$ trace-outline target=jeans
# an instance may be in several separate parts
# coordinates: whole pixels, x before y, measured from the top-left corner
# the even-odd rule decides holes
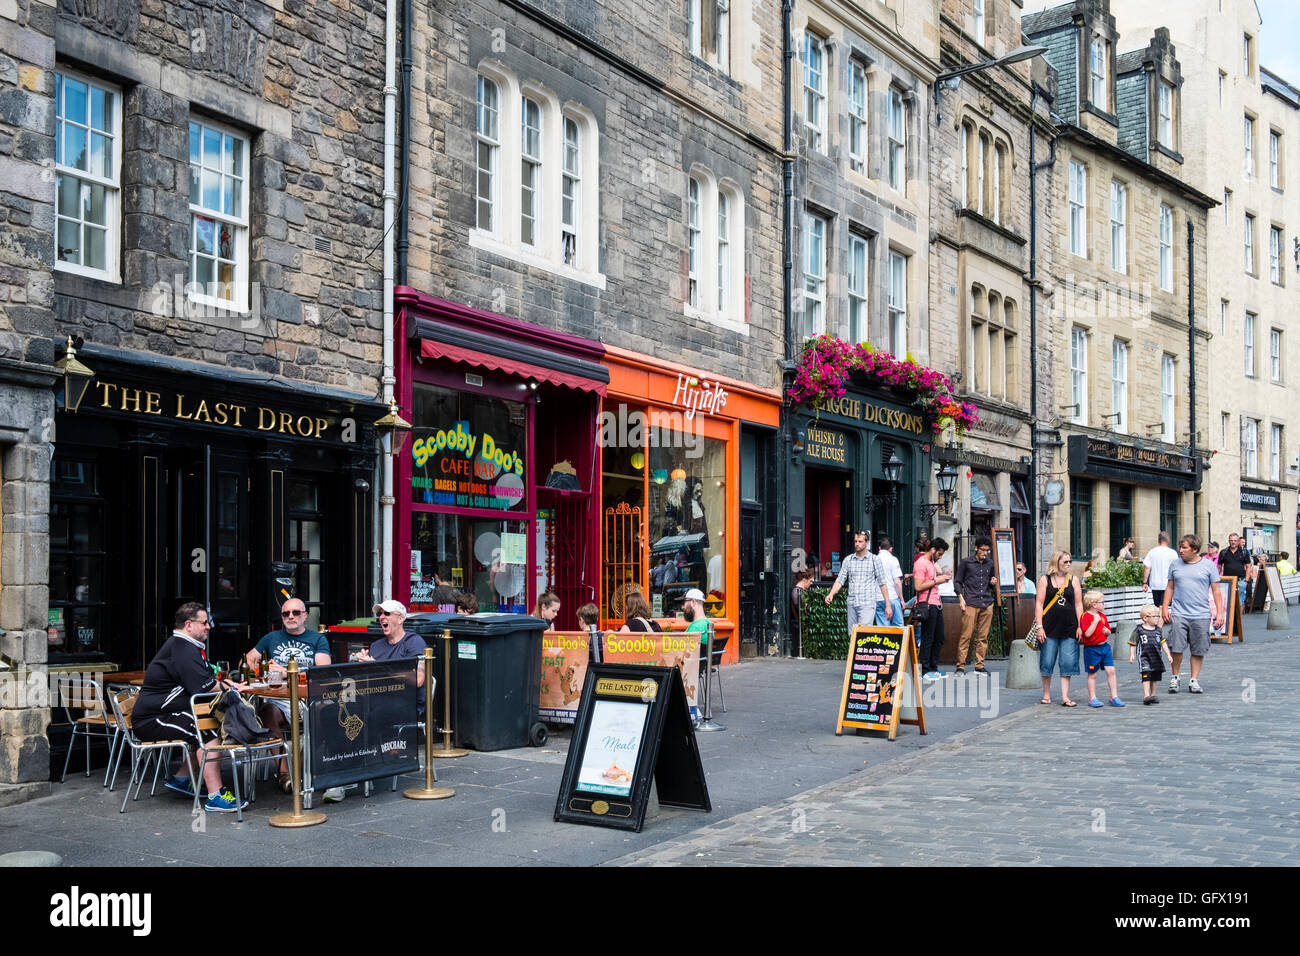
[[[1043,645],[1039,652],[1040,672],[1042,676],[1050,677],[1059,658],[1059,672],[1062,677],[1074,676],[1079,673],[1079,645],[1075,636],[1064,638],[1045,637]]]
[[[942,605],[931,605],[928,619],[921,625],[920,652],[920,667],[923,674],[939,670],[939,659],[945,639]]]
[[[883,600],[877,602],[875,610],[875,625],[880,626],[886,625],[897,627],[903,627],[903,608],[899,601],[891,599],[891,612],[890,616],[885,615]]]
[[[851,636],[855,627],[859,625],[866,627],[874,626],[874,607],[866,606],[855,606],[850,603],[847,607],[847,623],[848,631]]]

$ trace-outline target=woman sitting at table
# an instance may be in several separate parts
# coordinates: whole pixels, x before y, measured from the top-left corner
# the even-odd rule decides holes
[[[661,632],[661,626],[651,618],[652,611],[644,596],[637,591],[628,596],[625,605],[625,623],[619,633],[636,633]]]

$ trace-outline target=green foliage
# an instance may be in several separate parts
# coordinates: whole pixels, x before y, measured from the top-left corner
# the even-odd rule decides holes
[[[1144,566],[1141,562],[1135,561],[1120,562],[1113,560],[1109,560],[1104,564],[1093,569],[1083,582],[1085,587],[1092,588],[1142,586]]]
[[[801,604],[800,625],[800,644],[802,656],[806,658],[828,660],[845,660],[848,653],[847,612],[847,592],[843,588],[828,607],[824,601],[829,588],[810,587]]]

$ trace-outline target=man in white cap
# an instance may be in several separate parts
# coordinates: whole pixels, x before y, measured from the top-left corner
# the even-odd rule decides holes
[[[405,606],[396,600],[390,599],[373,606],[373,612],[377,616],[384,639],[373,642],[369,649],[358,653],[356,659],[362,661],[398,660],[415,658],[421,662],[417,670],[417,686],[422,688],[424,684],[423,658],[426,642],[417,634],[408,634],[404,631]]]
[[[695,632],[701,635],[699,639],[702,645],[706,643],[708,628],[708,623],[705,613],[704,604],[705,596],[702,591],[693,587],[684,594],[683,615],[688,624],[687,633]]]

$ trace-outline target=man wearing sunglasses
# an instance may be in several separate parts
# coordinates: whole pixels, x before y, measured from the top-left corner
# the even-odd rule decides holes
[[[271,671],[284,671],[291,659],[296,659],[300,670],[331,664],[328,640],[318,632],[307,628],[307,614],[304,602],[298,598],[289,598],[280,608],[282,627],[265,635],[247,655],[248,662],[255,668],[267,657]],[[283,739],[288,736],[289,702],[276,699],[266,700],[258,712],[265,727],[275,736]],[[278,783],[283,792],[291,792],[291,783],[286,761],[281,759]]]

